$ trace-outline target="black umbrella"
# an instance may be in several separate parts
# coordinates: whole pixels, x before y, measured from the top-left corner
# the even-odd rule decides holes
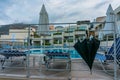
[[[100,42],[100,41],[94,38],[90,40],[88,39],[84,39],[81,43],[78,39],[78,41],[74,46],[74,47],[76,50],[84,60],[87,64],[89,66],[90,70],[92,69],[93,61],[94,61],[97,50],[99,48]]]

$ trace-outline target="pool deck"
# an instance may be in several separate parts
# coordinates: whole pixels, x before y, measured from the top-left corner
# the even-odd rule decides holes
[[[112,69],[113,66],[109,65],[104,65],[100,64],[100,62],[96,60],[95,61],[93,65],[92,75],[91,73],[92,72],[90,72],[88,67],[84,61],[80,59],[78,59],[74,60],[76,59],[72,60],[71,65],[71,71],[53,71],[45,70],[44,71],[45,67],[44,65],[41,66],[42,67],[41,70],[39,69],[40,65],[39,67],[37,60],[36,62],[33,66],[32,62],[32,61],[31,61],[29,73],[30,73],[30,77],[28,78],[26,78],[26,76],[27,70],[23,64],[19,62],[19,60],[16,62],[10,63],[6,63],[7,66],[9,66],[9,68],[6,67],[5,69],[1,69],[0,74],[0,78],[4,78],[6,79],[5,80],[9,79],[14,80],[68,80],[68,78],[71,78],[71,80],[113,80],[113,75],[108,74],[109,72],[106,73],[103,69],[102,66],[106,67],[106,69]],[[55,65],[56,66],[59,68],[63,67],[64,66],[65,66],[63,62],[62,66],[60,62],[59,64]],[[22,68],[12,68],[13,66],[20,67],[22,66]],[[120,73],[120,69],[118,69],[118,73]],[[110,73],[113,74],[113,71]],[[30,59],[32,60],[32,58]],[[1,79],[3,80],[5,79],[3,79]]]

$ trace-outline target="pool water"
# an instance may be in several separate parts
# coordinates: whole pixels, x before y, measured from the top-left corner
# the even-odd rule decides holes
[[[46,52],[69,52],[70,53],[70,57],[73,59],[77,59],[82,58],[77,51],[73,48],[69,49],[68,48],[66,49],[62,49],[54,48],[52,49],[30,49],[30,54],[42,54]],[[106,59],[104,55],[102,54],[97,53],[95,58],[101,61],[104,61]]]

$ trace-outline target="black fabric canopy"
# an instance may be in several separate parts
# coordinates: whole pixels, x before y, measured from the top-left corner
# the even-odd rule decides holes
[[[78,39],[77,43],[75,43],[74,47],[76,50],[84,60],[87,64],[89,67],[91,71],[93,63],[93,62],[95,58],[95,56],[100,44],[100,41],[94,38],[90,40],[88,39],[84,39],[81,43]]]

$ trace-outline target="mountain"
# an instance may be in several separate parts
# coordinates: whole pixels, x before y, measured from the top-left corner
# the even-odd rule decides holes
[[[7,34],[5,35],[9,34],[9,29],[24,29],[28,27],[28,25],[26,24],[20,23],[16,23],[14,24],[2,25],[0,27],[0,35]],[[36,28],[38,27],[36,26],[30,26]]]

